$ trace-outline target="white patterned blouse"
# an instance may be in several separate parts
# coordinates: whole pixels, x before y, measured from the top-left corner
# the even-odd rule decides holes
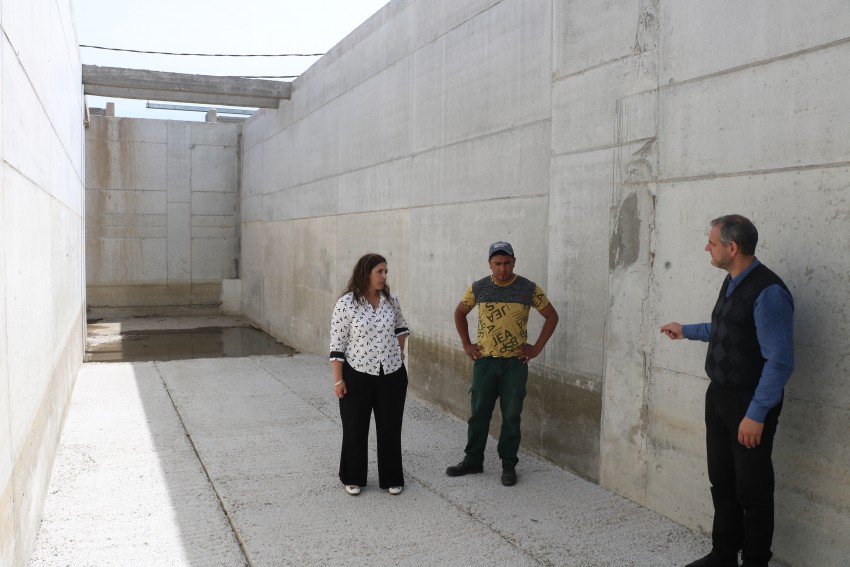
[[[410,334],[397,297],[391,293],[389,300],[381,293],[378,308],[374,310],[368,301],[355,301],[350,291],[338,300],[333,311],[330,335],[330,360],[347,361],[356,371],[378,376],[382,365],[385,375],[394,372],[402,366],[402,354],[397,337]]]

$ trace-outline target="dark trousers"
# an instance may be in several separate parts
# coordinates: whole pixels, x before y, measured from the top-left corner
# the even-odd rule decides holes
[[[473,465],[482,465],[489,431],[489,426],[497,397],[499,399],[502,422],[498,445],[498,453],[504,465],[516,466],[518,459],[517,455],[521,439],[521,414],[526,393],[528,366],[515,357],[507,358],[484,357],[474,361],[471,394],[471,416],[468,421],[468,440],[466,448],[464,462]]]
[[[730,556],[737,555],[738,550],[742,550],[742,559],[748,563],[766,566],[772,555],[771,549],[774,526],[774,472],[772,462],[772,448],[782,403],[771,409],[766,416],[760,444],[751,450],[738,443],[738,429],[752,398],[753,391],[719,386],[712,382],[707,390],[705,411],[708,471],[715,512],[712,531],[713,547],[719,553]]]
[[[339,478],[343,484],[362,486],[367,485],[368,465],[368,441],[371,415],[374,410],[377,442],[379,485],[382,489],[404,485],[401,448],[401,436],[404,407],[408,382],[405,366],[392,373],[385,375],[382,368],[379,376],[358,372],[346,362],[343,369],[343,378],[346,383],[347,394],[339,402],[343,433]]]

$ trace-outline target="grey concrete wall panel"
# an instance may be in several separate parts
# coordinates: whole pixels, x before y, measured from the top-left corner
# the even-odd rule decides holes
[[[396,11],[384,25],[377,21],[373,29],[356,30],[350,35],[355,36],[362,34],[358,41],[340,53],[338,66],[340,74],[337,84],[341,94],[355,90],[363,83],[393,67],[408,56],[413,51],[413,10],[403,8]],[[333,95],[333,90],[326,88],[327,95]]]
[[[546,195],[549,187],[550,132],[548,122],[539,122],[520,128],[507,130],[491,135],[451,145],[416,155],[413,160],[413,206],[434,205],[479,200]]]
[[[666,109],[660,116],[659,135],[666,141],[661,146],[664,178],[691,177],[845,163],[850,152],[850,139],[840,125],[846,124],[850,113],[842,97],[834,95],[848,88],[847,60],[850,55],[850,44],[845,43],[834,47],[708,79],[675,86],[660,92],[660,105]]]
[[[435,0],[431,2],[409,2],[414,10],[416,26],[414,30],[415,36],[415,46],[418,48],[432,41],[471,19],[499,4],[502,0],[473,0],[462,2],[453,2],[449,0]]]
[[[262,169],[258,176],[259,183],[253,189],[254,193],[266,194],[292,185],[291,181],[294,171],[294,164],[290,161],[286,162],[285,155],[281,147],[283,134],[277,134],[269,137],[259,148]],[[242,195],[250,195],[250,192],[243,192]]]
[[[312,183],[300,185],[288,191],[291,195],[292,209],[292,217],[295,219],[327,216],[336,214],[338,210],[339,177],[332,177]]]
[[[239,124],[195,124],[166,121],[93,117],[88,136],[88,187],[86,193],[89,222],[87,250],[88,273],[92,303],[100,308],[109,308],[112,301],[121,308],[144,307],[145,315],[158,305],[209,304],[219,300],[220,279],[235,277],[238,252],[236,222],[239,176]]]
[[[213,228],[228,228],[235,229],[237,225],[236,218],[231,216],[225,216],[211,215],[207,216],[203,215],[196,215],[191,218],[191,226],[194,228],[208,227]]]
[[[147,214],[143,215],[121,214],[97,213],[87,213],[86,218],[86,230],[96,227],[111,226],[167,226],[167,214]]]
[[[411,118],[413,122],[412,135],[412,151],[417,154],[440,147],[444,144],[445,103],[444,97],[446,62],[446,40],[441,38],[423,46],[413,54],[413,96]]]
[[[237,234],[236,226],[226,227],[202,226],[197,226],[193,224],[191,227],[191,238],[202,238],[217,239],[224,238],[229,239],[236,238]]]
[[[775,553],[791,565],[840,565],[846,556],[850,534],[846,512],[850,498],[850,481],[846,472],[850,466],[850,451],[845,443],[831,441],[846,437],[850,422],[850,414],[845,407],[791,400],[786,396],[775,441],[776,515]],[[812,434],[812,424],[817,424],[817,434]]]
[[[624,117],[630,121],[628,125],[632,139],[649,138],[655,134],[655,101],[656,77],[647,72],[647,63],[655,57],[655,53],[648,53],[635,57],[622,59],[554,83],[552,90],[552,121],[553,125],[552,146],[553,153],[560,154],[594,148],[607,147],[619,142],[615,125],[618,118],[618,105],[622,99],[627,98],[630,112]]]
[[[87,238],[86,255],[87,285],[105,285],[147,283],[163,283],[167,281],[167,238]]]
[[[236,147],[239,142],[240,125],[236,124],[218,123],[213,124],[204,122],[191,122],[185,123],[191,132],[191,144],[196,145],[215,146]],[[169,121],[169,128],[171,125],[171,121]]]
[[[192,132],[190,123],[174,121],[167,121],[167,142],[168,146],[166,168],[166,176],[167,198],[168,203],[189,203],[191,199],[191,183],[192,171],[190,154],[192,141]],[[108,121],[96,121],[101,124]]]
[[[320,217],[312,219],[293,221],[292,250],[299,253],[293,253],[291,260],[292,269],[301,276],[294,283],[292,290],[293,309],[289,317],[291,328],[299,330],[292,346],[299,350],[314,349],[319,352],[326,350],[329,343],[330,314],[340,291],[333,288],[338,264],[343,263],[342,256],[337,255],[337,219],[332,217]]]
[[[548,268],[550,287],[547,293],[561,316],[561,323],[546,349],[559,364],[589,381],[588,387],[601,392],[604,358],[604,342],[599,339],[604,335],[605,318],[598,315],[608,308],[608,258],[609,244],[606,239],[595,237],[599,226],[607,226],[612,203],[611,178],[612,148],[556,158],[552,160],[552,183],[549,197],[548,224],[550,228]]]
[[[0,541],[3,545],[0,549],[0,563],[5,564],[12,564],[16,538],[14,494],[9,488],[12,484],[16,458],[12,442],[13,434],[9,422],[0,426],[0,498]],[[7,298],[5,269],[7,265],[5,251],[6,246],[5,185],[5,181],[0,187],[0,219],[4,219],[0,226],[0,266],[4,266],[4,274],[0,276],[0,295],[3,299],[0,303],[0,371],[0,407],[10,408],[9,354],[8,349],[7,324],[8,318],[5,298]],[[6,164],[1,164],[0,175],[5,176]]]
[[[547,3],[510,0],[501,3],[446,34],[443,143],[452,143],[547,118],[550,112],[549,61],[538,55],[550,51],[550,9]]]
[[[2,86],[3,105],[2,109],[3,149],[4,160],[39,185],[45,187],[49,185],[50,167],[50,155],[49,151],[51,126],[44,112],[43,104],[34,90],[27,73],[20,65],[13,47],[5,43],[2,55],[4,74]]]
[[[406,58],[345,93],[339,99],[339,137],[346,141],[339,146],[341,171],[349,171],[410,155],[410,137],[411,70],[410,59]]]
[[[651,401],[646,410],[646,501],[651,503],[658,512],[668,517],[678,517],[680,522],[707,533],[711,532],[713,510],[705,461],[705,437],[704,422],[700,417],[704,415],[705,391],[709,383],[706,377],[679,373],[655,367],[648,385],[648,397]],[[705,345],[701,344],[697,358],[704,360]]]
[[[26,565],[37,534],[61,425],[83,352],[82,231],[82,96],[76,72],[80,67],[69,2],[62,0],[51,2],[6,2],[0,5],[0,165],[0,225],[0,407],[4,407],[0,437],[0,565]]]
[[[201,192],[195,191],[192,196],[191,211],[193,215],[208,215],[231,216],[235,214],[236,208],[236,193]]]
[[[35,185],[7,166],[4,173],[6,226],[17,228],[6,232],[6,265],[15,268],[6,270],[7,314],[6,326],[8,352],[15,354],[8,359],[10,411],[9,419],[12,435],[12,453],[16,456],[23,452],[33,419],[47,391],[53,363],[51,356],[44,356],[45,351],[53,351],[53,323],[50,300],[52,296],[51,283],[50,198]],[[43,300],[30,302],[23,299],[38,296]],[[27,223],[15,222],[14,217],[29,219]],[[42,262],[33,262],[36,257]]]
[[[85,232],[87,238],[166,238],[168,234],[167,226],[145,225],[112,226],[106,225],[88,225]]]
[[[823,0],[812,6],[792,0],[781,0],[777,2],[753,2],[742,4],[727,1],[719,2],[702,2],[698,0],[663,2],[663,16],[659,19],[664,45],[661,54],[660,83],[667,85],[776,59],[793,57],[807,50],[818,50],[846,40],[850,19],[846,3],[842,0]]]
[[[412,179],[411,175],[412,159],[408,157],[357,170],[339,176],[338,209],[340,214],[357,213],[390,209],[405,209],[411,207],[411,191]]]
[[[139,216],[144,215],[161,215],[167,213],[167,195],[165,191],[159,190],[132,190],[128,191],[122,190],[102,190],[92,189],[86,191],[86,212],[93,214],[129,215]]]
[[[315,113],[293,124],[293,138],[300,141],[294,148],[294,165],[295,173],[292,183],[299,185],[339,174],[340,140],[337,134],[339,130],[339,101],[333,101]]]
[[[74,159],[69,155],[65,143],[55,133],[51,133],[50,140],[50,184],[45,190],[62,205],[80,216],[83,212],[83,200],[78,189],[82,184],[79,165],[82,160],[78,158]],[[76,152],[81,153],[78,148]],[[82,139],[80,135],[77,139]]]
[[[246,223],[263,220],[265,214],[268,210],[266,203],[270,198],[270,196],[256,195],[242,199],[239,203],[240,205],[240,212],[239,217],[241,222]],[[273,194],[272,197],[279,194]]]
[[[88,189],[119,190],[160,191],[166,189],[166,167],[161,166],[157,167],[153,164],[167,164],[167,145],[163,143],[135,142],[130,140],[110,141],[89,139],[86,162],[86,185]]]
[[[192,281],[197,282],[219,282],[223,279],[231,279],[236,277],[237,238],[191,238],[192,269]]]
[[[615,0],[601,3],[590,9],[586,5],[563,2],[552,2],[554,23],[553,77],[557,79],[626,59],[646,49],[646,42],[641,40],[648,30],[657,28],[657,15],[659,0]]]
[[[191,281],[192,254],[191,243],[191,223],[193,223],[189,203],[177,202],[179,203],[168,203],[167,228],[168,245],[167,250],[167,279],[171,282]]]
[[[264,308],[264,313],[269,329],[274,329],[275,336],[288,338],[299,334],[292,326],[291,315],[294,309],[294,298],[290,291],[298,279],[298,272],[293,269],[293,264],[300,253],[293,245],[293,233],[295,222],[270,222],[265,225],[264,232],[266,239],[261,249],[253,252],[252,256],[256,258],[252,263],[261,261],[264,271],[264,279],[260,301]]]
[[[169,142],[169,127],[175,128],[171,121],[141,120],[129,118],[111,117],[107,118],[97,117],[92,119],[86,133],[88,140],[122,142],[132,142],[156,144],[165,144]],[[178,138],[177,142],[184,141]]]
[[[260,195],[264,192],[264,183],[268,181],[268,174],[266,173],[264,144],[247,149],[244,149],[241,156],[242,161],[241,198],[245,198]]]
[[[40,97],[46,97],[51,85],[50,67],[47,63],[48,47],[45,38],[51,37],[53,31],[60,31],[52,27],[50,4],[44,2],[26,3],[4,2],[2,8],[2,21],[5,34],[4,40],[14,47],[7,54],[21,62],[14,66],[25,70],[28,80]],[[4,68],[8,72],[13,70],[4,64]]]
[[[238,163],[236,146],[210,146],[195,144],[190,152],[191,160],[191,187],[193,192],[228,192],[233,193],[238,185],[237,181]]]

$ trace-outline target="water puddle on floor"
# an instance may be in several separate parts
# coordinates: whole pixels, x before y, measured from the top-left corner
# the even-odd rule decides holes
[[[162,361],[186,359],[227,357],[245,357],[253,355],[291,355],[297,353],[295,349],[277,342],[274,338],[262,331],[249,327],[212,327],[206,328],[183,330],[161,330],[129,331],[121,333],[117,340],[98,342],[89,341],[84,362],[119,362]]]

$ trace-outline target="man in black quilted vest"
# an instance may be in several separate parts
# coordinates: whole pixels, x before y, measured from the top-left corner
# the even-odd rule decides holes
[[[706,395],[705,415],[708,473],[715,512],[712,533],[713,548],[709,554],[685,567],[738,567],[737,555],[740,550],[744,567],[767,567],[772,554],[771,548],[774,525],[774,474],[772,462],[772,447],[782,403],[784,388],[794,368],[793,337],[793,298],[783,281],[754,256],[759,234],[751,221],[741,215],[728,215],[713,220],[705,250],[710,253],[712,265],[728,271],[708,324],[684,325],[673,322],[663,325],[660,331],[672,339],[688,339],[708,342],[705,370],[710,380]]]

